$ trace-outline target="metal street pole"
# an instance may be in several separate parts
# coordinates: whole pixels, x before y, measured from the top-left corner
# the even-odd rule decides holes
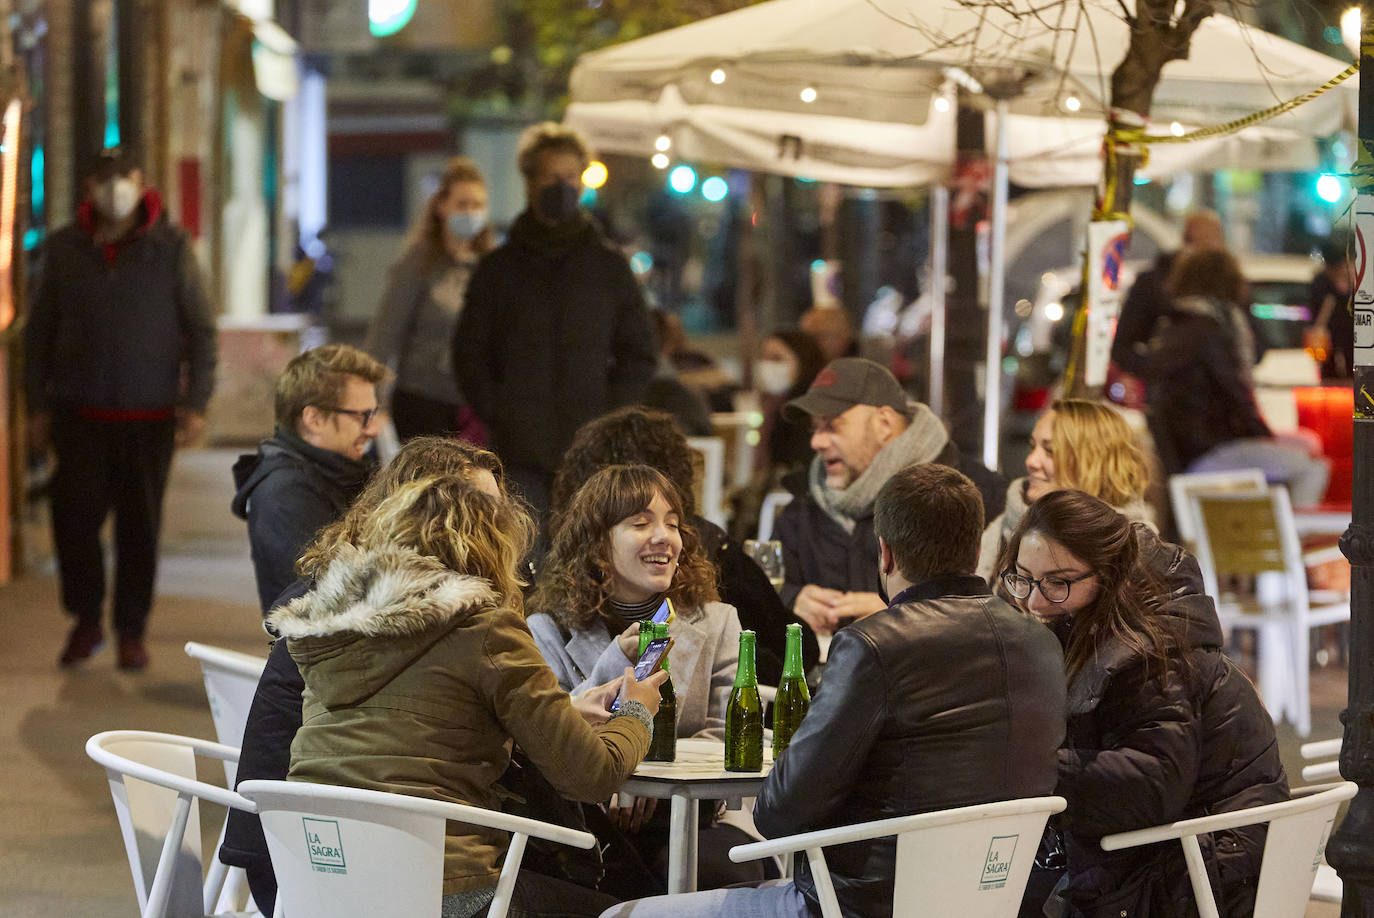
[[[1374,240],[1374,188],[1362,188],[1355,201],[1357,275],[1352,307],[1355,334],[1353,515],[1351,525],[1341,538],[1341,550],[1352,564],[1352,580],[1348,701],[1342,716],[1344,736],[1340,760],[1340,773],[1360,786],[1341,825],[1328,844],[1327,858],[1343,880],[1342,918],[1374,918],[1374,271],[1367,267]],[[1360,83],[1357,174],[1374,176],[1374,78],[1374,65],[1369,65],[1374,51],[1374,0],[1362,0],[1360,60],[1366,78]]]

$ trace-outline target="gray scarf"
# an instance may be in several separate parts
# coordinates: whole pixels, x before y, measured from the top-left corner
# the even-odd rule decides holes
[[[894,473],[911,465],[931,462],[939,456],[950,439],[942,421],[925,404],[909,401],[913,416],[908,427],[880,450],[869,467],[844,489],[830,489],[825,483],[824,465],[819,456],[813,457],[809,472],[810,493],[822,510],[848,533],[853,533],[857,520],[870,515],[878,492]]]

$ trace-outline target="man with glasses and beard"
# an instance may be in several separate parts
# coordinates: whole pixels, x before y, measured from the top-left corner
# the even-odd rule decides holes
[[[245,454],[234,464],[233,473],[237,490],[231,506],[233,512],[248,523],[250,545],[262,613],[266,613],[284,589],[296,581],[295,563],[319,530],[342,515],[365,485],[373,466],[364,457],[369,445],[380,432],[376,386],[389,375],[383,365],[365,353],[347,345],[326,345],[300,354],[288,363],[277,382],[275,396],[276,429],[272,437],[261,443],[256,454]]]

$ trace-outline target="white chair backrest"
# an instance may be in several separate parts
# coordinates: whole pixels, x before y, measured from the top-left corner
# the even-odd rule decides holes
[[[136,890],[140,913],[146,918],[204,916],[213,910],[226,871],[216,858],[209,877],[203,879],[198,803],[201,798],[223,806],[252,810],[252,804],[234,792],[196,780],[196,755],[223,760],[237,760],[238,750],[220,744],[182,736],[141,731],[107,731],[91,737],[85,746],[88,757],[105,767]]]
[[[1178,822],[1168,825],[1105,836],[1100,845],[1108,851],[1176,839],[1182,842],[1200,918],[1217,918],[1218,914],[1197,836],[1230,828],[1267,823],[1268,827],[1253,918],[1290,918],[1304,914],[1339,805],[1354,796],[1358,787],[1353,782],[1344,782],[1332,789],[1292,800]]]
[[[1340,778],[1338,755],[1341,751],[1343,739],[1333,739],[1304,743],[1300,748],[1300,754],[1305,761],[1320,760],[1302,767],[1302,777],[1304,781],[1317,782],[1336,780]]]
[[[1205,590],[1216,599],[1221,600],[1217,577],[1221,574],[1256,575],[1256,599],[1263,606],[1284,606],[1305,614],[1308,606],[1308,589],[1302,552],[1287,487],[1271,486],[1257,491],[1213,491],[1205,489],[1189,491],[1189,502],[1199,527],[1195,553],[1204,576]]]
[[[761,505],[757,541],[768,541],[772,539],[772,533],[778,516],[785,507],[793,500],[794,495],[788,491],[773,491],[766,495]]]
[[[246,780],[238,790],[258,807],[279,887],[277,911],[293,918],[326,915],[330,918],[410,918],[417,915],[439,915],[441,906],[446,820],[501,829],[513,834],[489,914],[490,918],[504,918],[529,834],[586,849],[596,843],[591,834],[480,808],[380,791],[298,782]]]
[[[893,918],[917,918],[921,916],[977,916],[981,918],[1016,918],[1047,817],[1064,810],[1067,802],[1061,796],[1019,799],[895,818],[801,834],[732,848],[729,856],[736,862],[806,850],[824,918],[842,918],[823,852],[824,847],[891,836],[897,836]]]
[[[249,711],[257,686],[266,664],[266,658],[257,657],[235,651],[189,641],[184,648],[185,652],[200,663],[207,696],[218,741],[224,745],[240,748]],[[224,762],[228,786],[233,788],[236,777],[236,762]]]
[[[1169,477],[1170,503],[1179,537],[1187,548],[1196,544],[1199,536],[1199,523],[1190,501],[1190,495],[1200,491],[1255,491],[1264,489],[1268,484],[1261,469],[1245,469],[1236,471],[1176,474]]]
[[[721,527],[727,523],[724,506],[725,470],[725,441],[719,437],[687,437],[687,442],[690,448],[699,453],[703,459],[702,476],[699,482],[698,511],[701,516]]]

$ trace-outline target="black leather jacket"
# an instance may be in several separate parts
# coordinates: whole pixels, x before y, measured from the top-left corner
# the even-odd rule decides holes
[[[947,576],[906,589],[889,607],[834,634],[824,683],[799,731],[761,789],[755,811],[756,825],[765,836],[773,837],[903,815],[1053,793],[1056,781],[1056,753],[1065,731],[1065,687],[1061,650],[1050,631],[990,594],[984,581],[975,576]],[[891,916],[896,843],[890,838],[827,848],[827,859],[843,914],[869,918]],[[803,863],[794,880],[819,916],[813,880]]]

